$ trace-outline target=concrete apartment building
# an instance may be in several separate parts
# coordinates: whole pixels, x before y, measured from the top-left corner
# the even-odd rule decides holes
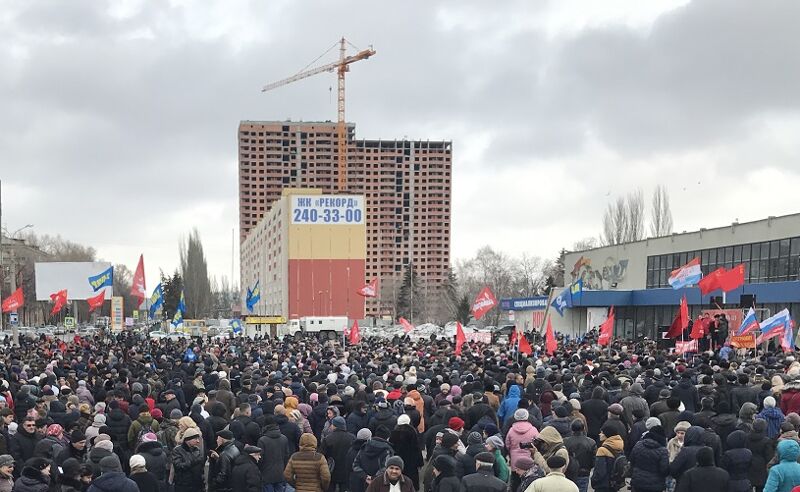
[[[364,196],[366,201],[366,261],[364,282],[380,277],[382,304],[372,300],[367,301],[367,316],[386,314],[386,303],[393,303],[398,281],[408,263],[412,262],[419,277],[434,286],[446,278],[450,262],[451,186],[452,143],[448,141],[398,140],[360,140],[355,138],[355,124],[348,125],[348,169],[346,193]],[[269,211],[272,203],[280,199],[283,188],[316,188],[327,194],[336,194],[337,168],[336,122],[242,121],[238,127],[239,165],[240,232],[242,241]]]

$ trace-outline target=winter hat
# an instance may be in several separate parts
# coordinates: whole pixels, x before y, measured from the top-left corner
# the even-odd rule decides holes
[[[356,434],[357,439],[364,440],[368,440],[372,437],[372,433],[370,429],[368,428],[362,428],[362,429],[358,431],[357,436]]]
[[[94,445],[95,448],[103,449],[110,452],[113,452],[113,443],[109,440],[101,440],[103,441],[96,442]]]
[[[567,463],[565,458],[556,454],[555,454],[547,459],[547,465],[551,470],[555,469],[559,469],[565,467]]]
[[[144,457],[138,454],[132,455],[129,461],[130,468],[133,469],[139,467],[144,467],[146,466],[146,462]]]
[[[445,432],[442,438],[441,444],[443,448],[447,449],[452,448],[456,444],[457,444],[459,440],[458,436],[450,432]]]
[[[200,437],[201,433],[199,429],[195,427],[190,427],[184,432],[183,437],[183,442],[186,442],[196,437]]]
[[[480,444],[483,440],[481,434],[477,432],[473,431],[468,436],[467,441],[468,445],[475,444]]]
[[[496,425],[492,424],[494,423],[489,423],[484,426],[484,432],[489,436],[493,436],[497,434],[499,434],[499,430]]]
[[[388,458],[385,463],[386,468],[390,467],[391,466],[396,466],[400,468],[402,471],[404,468],[404,462],[400,456],[395,455]]]
[[[15,460],[14,459],[11,455],[7,454],[2,454],[4,455],[0,455],[0,467],[14,464]]]
[[[776,406],[776,402],[775,398],[771,396],[767,396],[763,401],[763,406],[766,408],[773,408]]]
[[[502,449],[504,448],[504,444],[502,439],[499,436],[493,435],[486,439],[486,443],[491,445],[494,449]]]
[[[789,421],[784,421],[780,426],[780,431],[783,432],[788,432],[795,431],[795,428],[793,424]]]
[[[623,407],[619,404],[618,403],[614,403],[608,407],[608,412],[612,414],[617,416],[621,416],[624,412],[624,411]]]
[[[63,462],[61,466],[62,470],[62,475],[66,477],[76,477],[80,474],[81,463],[75,458],[68,458]]]
[[[403,425],[410,424],[411,422],[410,416],[406,414],[403,414],[398,417],[397,421],[397,425]]]
[[[480,452],[482,453],[478,453],[475,457],[476,462],[480,462],[489,464],[493,464],[495,463],[495,459],[494,454],[487,452]]]
[[[568,416],[570,412],[569,411],[564,405],[562,405],[555,408],[555,413],[556,417],[560,418],[564,418]]]
[[[346,430],[347,428],[346,422],[344,418],[340,416],[336,416],[338,417],[334,417],[331,421],[331,425],[337,429],[342,430]]]
[[[172,409],[170,413],[169,418],[173,420],[175,420],[179,419],[184,416],[180,409]]]
[[[84,433],[78,429],[75,429],[70,435],[70,442],[73,443],[81,442],[86,440],[86,437]]]
[[[790,412],[786,417],[786,421],[788,421],[792,423],[795,428],[796,428],[800,427],[800,415],[799,415],[795,412]]]
[[[581,404],[579,400],[573,398],[569,400],[569,402],[574,410],[581,410]]]
[[[96,414],[93,419],[94,423],[103,425],[106,424],[106,416],[103,414]]]
[[[152,432],[148,432],[142,436],[142,441],[145,442],[156,442],[158,439],[156,434]],[[223,431],[219,431],[221,432],[216,435],[218,435]]]
[[[680,431],[686,432],[689,428],[691,425],[689,422],[685,421],[679,421],[674,428],[674,430],[676,433]]]
[[[768,425],[766,421],[766,420],[760,418],[756,418],[753,423],[753,431],[757,433],[765,434],[767,430]]]
[[[515,463],[513,466],[516,468],[526,471],[530,469],[534,466],[534,461],[530,457],[526,456],[522,456],[517,458]]]
[[[457,417],[451,417],[448,421],[448,427],[453,430],[458,431],[464,428],[464,422],[461,418]]]
[[[527,409],[521,408],[515,411],[513,415],[514,421],[527,421],[529,417],[529,413]]]
[[[121,464],[119,459],[114,453],[101,459],[99,464],[100,466],[101,474],[109,472],[122,472]]]
[[[52,464],[50,460],[42,457],[32,457],[25,462],[25,466],[32,468],[38,471],[40,471]]]

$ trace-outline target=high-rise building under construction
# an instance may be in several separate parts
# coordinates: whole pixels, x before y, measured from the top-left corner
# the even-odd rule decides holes
[[[371,301],[367,303],[367,315],[391,314],[388,309],[397,295],[397,283],[409,263],[413,263],[416,275],[428,285],[435,286],[447,277],[450,260],[452,142],[417,140],[364,140],[355,138],[355,124],[347,125],[347,186],[343,192],[363,195],[366,200],[366,230],[367,238],[365,282],[377,277],[381,280],[381,302]],[[242,241],[270,209],[272,203],[280,198],[283,188],[316,188],[329,195],[337,192],[337,135],[335,122],[311,122],[241,121],[238,130],[239,162],[239,222]]]

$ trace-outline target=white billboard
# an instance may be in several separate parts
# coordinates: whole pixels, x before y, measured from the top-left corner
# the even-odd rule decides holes
[[[50,295],[66,288],[68,300],[82,300],[99,295],[100,291],[105,290],[105,299],[110,299],[113,294],[113,286],[103,287],[95,291],[90,282],[90,277],[96,277],[111,268],[111,263],[107,262],[47,262],[43,263],[35,263],[36,301],[51,301]],[[102,283],[102,279],[97,279],[97,283]]]
[[[352,225],[364,225],[366,220],[364,202],[364,197],[357,195],[291,195],[291,224]]]

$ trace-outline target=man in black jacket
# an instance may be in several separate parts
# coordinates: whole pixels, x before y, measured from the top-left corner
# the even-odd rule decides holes
[[[261,480],[267,492],[285,489],[285,480],[283,472],[288,462],[290,456],[288,453],[288,438],[281,433],[272,415],[264,415],[264,431],[262,436],[258,441],[258,446],[262,451],[262,456],[266,456],[269,458],[261,462]]]
[[[27,417],[19,426],[16,434],[12,436],[10,444],[10,451],[12,455],[17,463],[24,463],[33,456],[36,445],[41,438],[36,431],[36,425],[35,420],[31,417]],[[18,477],[22,467],[17,465],[14,470],[15,477]]]
[[[572,435],[564,440],[564,444],[572,461],[573,457],[579,464],[575,477],[571,477],[580,490],[587,490],[591,470],[594,466],[597,447],[596,441],[586,436],[586,430],[582,420],[576,419],[571,424]]]
[[[241,452],[234,439],[232,432],[228,430],[222,430],[216,435],[217,449],[210,451],[209,476],[210,481],[209,490],[213,492],[230,492],[233,490],[232,485],[232,474],[235,460],[240,456]]]
[[[172,453],[172,459],[174,471],[174,488],[175,492],[195,492],[202,491],[204,487],[203,478],[204,473],[205,457],[201,450],[201,438],[200,431],[196,428],[188,428],[183,435],[183,442],[174,449]]]
[[[475,456],[476,472],[464,476],[461,481],[461,490],[464,492],[505,492],[507,485],[503,481],[495,477],[493,473],[493,467],[495,460],[494,454],[483,452]],[[470,472],[465,470],[465,474]]]
[[[329,491],[334,491],[337,487],[341,491],[347,490],[349,471],[346,466],[346,459],[347,453],[356,437],[347,430],[347,425],[342,425],[343,417],[336,417],[332,421],[335,430],[323,439],[321,447],[322,452],[328,460],[333,459],[334,466],[331,475]]]
[[[242,453],[236,458],[233,472],[232,485],[232,489],[238,492],[262,492],[261,480],[261,476],[258,463],[261,459],[261,449],[255,446],[245,445]]]
[[[498,425],[497,417],[495,412],[488,404],[483,402],[484,397],[483,393],[477,393],[473,393],[473,406],[467,410],[466,419],[466,428],[470,429],[477,424],[482,417],[487,416],[497,425]]]

